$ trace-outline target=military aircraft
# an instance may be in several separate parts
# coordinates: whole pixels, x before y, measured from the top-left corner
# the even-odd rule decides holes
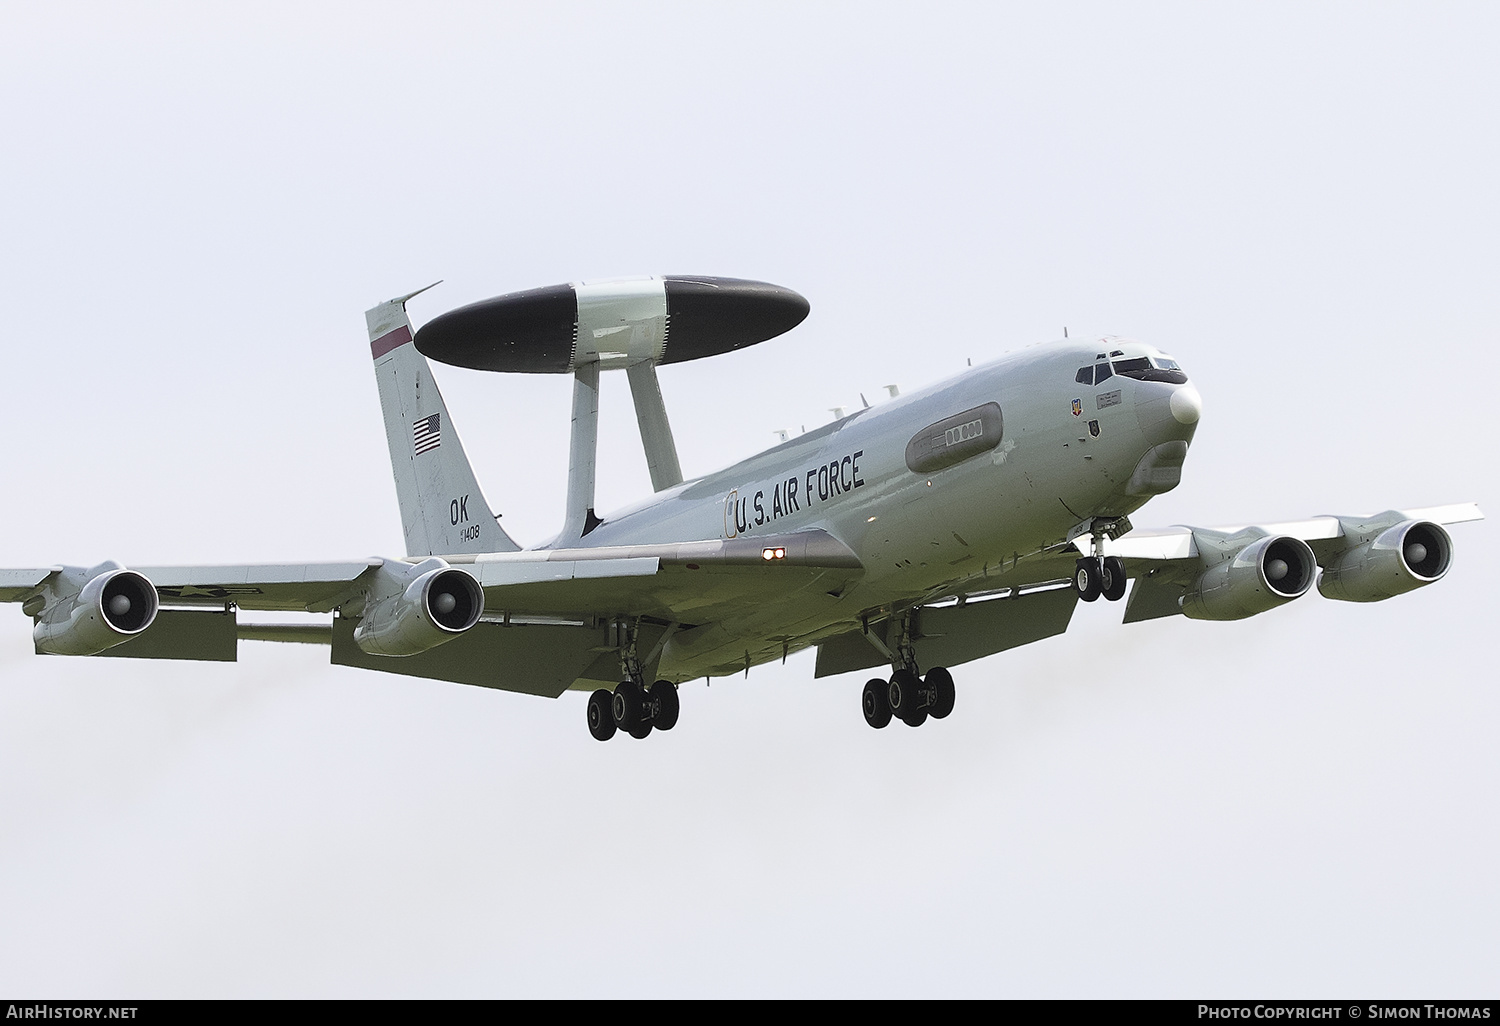
[[[1338,601],[1379,601],[1441,580],[1453,561],[1448,525],[1482,518],[1474,503],[1257,526],[1133,531],[1129,517],[1152,497],[1177,487],[1202,408],[1200,395],[1173,357],[1128,338],[1064,339],[1024,349],[944,382],[855,411],[712,475],[684,481],[655,367],[730,352],[792,330],[810,309],[800,294],[768,283],[716,277],[668,276],[563,285],[501,296],[441,314],[413,333],[404,295],[368,310],[367,323],[405,538],[405,556],[317,564],[128,568],[115,564],[0,570],[0,600],[21,602],[40,654],[234,661],[239,639],[325,643],[338,664],[551,697],[584,689],[589,732],[603,742],[622,730],[639,739],[677,724],[680,684],[734,673],[815,646],[817,677],[889,666],[862,689],[863,715],[872,727],[945,718],[955,707],[953,666],[1065,632],[1078,602],[1125,599],[1125,622],[1171,616],[1236,621],[1318,591]],[[572,373],[574,380],[566,520],[555,540],[525,551],[507,535],[484,497],[432,375],[428,360],[507,373]],[[634,506],[600,516],[594,508],[600,372],[623,369],[628,377],[655,494]],[[242,623],[241,611],[324,613],[327,624]]]

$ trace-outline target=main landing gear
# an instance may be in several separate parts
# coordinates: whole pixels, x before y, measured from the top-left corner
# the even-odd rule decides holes
[[[613,690],[599,689],[590,695],[587,705],[587,721],[590,734],[598,741],[609,741],[620,729],[638,739],[645,739],[654,729],[669,730],[676,725],[681,710],[676,685],[666,680],[658,680],[648,687],[644,685],[645,668],[637,653],[637,634],[635,625],[617,622],[611,628],[618,636],[622,681]]]
[[[894,648],[887,650],[895,668],[889,680],[873,679],[866,683],[862,697],[862,707],[867,724],[877,729],[886,727],[895,716],[911,727],[921,726],[929,717],[942,720],[952,712],[955,700],[955,688],[951,673],[944,667],[932,667],[924,678],[918,675],[915,651],[912,639],[912,619],[909,611],[892,622]]]
[[[619,729],[638,739],[645,739],[654,729],[670,730],[678,720],[680,705],[676,686],[667,680],[658,680],[648,688],[632,680],[621,681],[614,690],[600,689],[591,693],[587,706],[587,719],[590,734],[599,741],[609,741]]]
[[[872,679],[865,685],[862,698],[864,716],[869,725],[877,729],[887,726],[895,716],[911,727],[921,726],[928,718],[943,719],[953,711],[955,697],[955,686],[950,672],[945,667],[934,667],[921,679],[913,669],[897,669],[888,680]]]

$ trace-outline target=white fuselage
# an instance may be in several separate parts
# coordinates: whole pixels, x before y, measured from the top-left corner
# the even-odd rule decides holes
[[[1115,373],[1098,386],[1079,382],[1084,369],[1109,360],[1164,360],[1158,350],[1122,339],[1036,345],[927,388],[843,418],[711,475],[674,487],[637,506],[612,513],[575,548],[778,535],[821,528],[852,549],[863,565],[865,574],[839,594],[833,611],[827,603],[781,603],[716,628],[714,643],[668,646],[663,670],[687,677],[778,657],[784,649],[766,638],[796,639],[786,646],[794,651],[869,613],[963,590],[960,585],[991,567],[1057,544],[1089,518],[1127,516],[1164,487],[1143,491],[1133,476],[1153,448],[1190,441],[1201,408],[1196,391],[1186,381],[1138,380]],[[925,428],[995,403],[1004,422],[987,424],[991,437],[967,442],[980,451],[950,466],[916,472],[910,464],[908,447]],[[983,430],[977,417],[952,425],[950,439]]]

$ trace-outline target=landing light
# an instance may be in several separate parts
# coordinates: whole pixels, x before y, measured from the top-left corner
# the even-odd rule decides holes
[[[764,548],[762,554],[764,560],[769,561],[784,559],[786,554],[784,546],[775,548]]]

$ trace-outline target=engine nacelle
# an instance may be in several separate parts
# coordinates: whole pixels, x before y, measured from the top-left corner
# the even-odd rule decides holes
[[[1340,553],[1326,565],[1318,586],[1322,596],[1340,601],[1369,602],[1390,598],[1441,579],[1448,572],[1452,555],[1451,539],[1443,527],[1428,521],[1408,520],[1389,528],[1372,540]]]
[[[401,573],[398,564],[386,564],[377,575],[376,585],[367,599],[363,615],[352,636],[356,644],[368,654],[386,656],[405,656],[417,654],[454,639],[472,627],[483,612],[484,597],[482,588],[470,573],[450,567],[441,559],[431,558]]]
[[[1182,613],[1190,618],[1208,620],[1237,620],[1261,613],[1306,594],[1314,581],[1317,563],[1310,547],[1302,540],[1288,536],[1269,536],[1247,545],[1231,557],[1205,571],[1189,588],[1182,598]]]
[[[37,653],[65,655],[95,655],[127,641],[145,631],[154,621],[159,607],[156,589],[145,576],[111,562],[88,570],[65,568],[49,586],[46,594],[35,599],[40,605],[33,633]]]

